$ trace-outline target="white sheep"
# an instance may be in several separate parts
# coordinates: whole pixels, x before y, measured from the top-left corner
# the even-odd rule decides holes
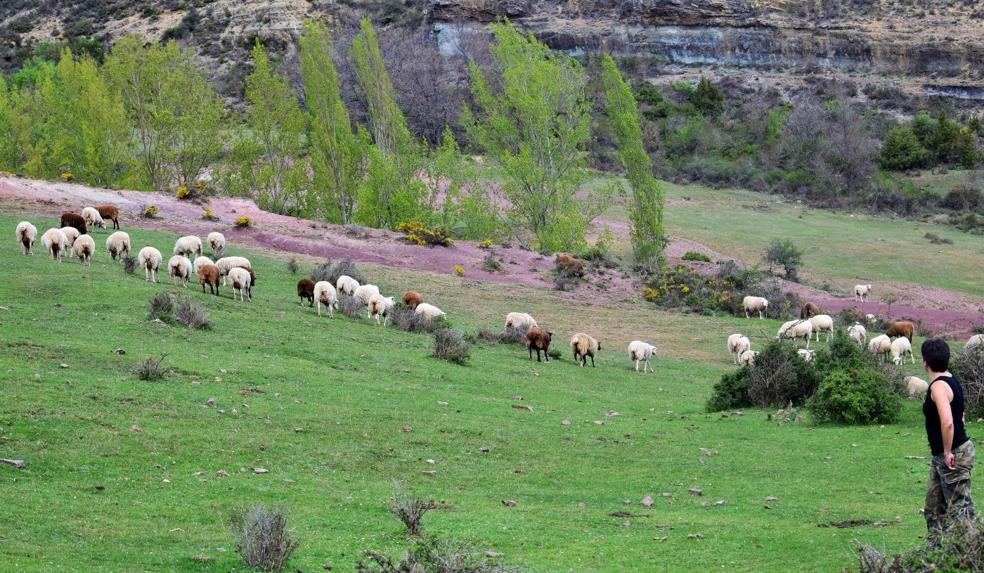
[[[911,344],[907,338],[901,336],[891,341],[890,350],[893,361],[896,365],[901,365],[904,360],[904,356],[908,354],[913,365],[915,363],[913,354]]]
[[[336,285],[338,293],[353,296],[356,290],[360,287],[360,283],[348,275],[340,275],[336,281]]]
[[[202,242],[200,238],[193,235],[188,236],[183,236],[176,240],[173,250],[173,255],[196,256],[202,256]]]
[[[869,313],[865,315],[865,318],[868,323],[868,324],[873,325],[877,322],[877,317],[873,314]]]
[[[25,255],[33,255],[33,245],[36,239],[37,233],[37,229],[34,225],[27,221],[22,221],[16,226],[15,235],[17,240],[23,247]]]
[[[435,306],[428,303],[420,303],[414,311],[416,315],[426,320],[431,321],[445,315],[444,311]]]
[[[226,245],[226,240],[223,234],[219,232],[212,232],[207,235],[207,242],[214,257],[221,257],[224,252]]]
[[[760,319],[764,319],[764,312],[768,309],[769,302],[765,297],[745,296],[743,299],[742,305],[746,318],[750,318],[749,311],[757,311],[759,315]]]
[[[160,251],[153,247],[148,246],[141,249],[138,254],[137,260],[140,267],[144,268],[145,272],[145,281],[159,282],[158,271],[163,261],[163,257]]]
[[[871,339],[868,343],[868,351],[874,354],[880,354],[883,356],[883,360],[887,360],[887,355],[891,350],[892,340],[887,335],[881,334]]]
[[[812,362],[816,355],[816,351],[812,350],[802,349],[797,349],[797,356],[806,362]]]
[[[244,257],[231,256],[221,258],[216,261],[215,264],[220,270],[220,274],[223,278],[223,286],[227,286],[227,276],[230,270],[237,267],[243,268],[247,270],[252,270],[250,261]]]
[[[601,345],[599,341],[593,337],[585,333],[577,333],[571,337],[571,350],[576,363],[583,367],[586,365],[587,357],[591,357],[593,369],[595,366],[595,356],[601,351]]]
[[[354,291],[352,296],[361,306],[368,306],[371,296],[380,294],[379,288],[375,285],[369,284],[365,284],[357,287]]]
[[[186,288],[193,271],[193,267],[191,261],[183,255],[174,255],[169,259],[168,266],[168,273],[172,280],[172,285],[175,284],[175,279],[180,279],[182,282],[182,286]]]
[[[777,333],[777,339],[796,339],[803,338],[806,342],[806,348],[808,349],[813,334],[812,323],[808,320],[792,320],[784,323],[779,329]]]
[[[129,235],[126,232],[118,231],[111,234],[106,241],[106,250],[114,261],[118,256],[121,260],[124,255],[129,256],[131,251],[131,243]]]
[[[67,226],[60,229],[65,237],[67,241],[62,245],[63,250],[67,251],[71,249],[74,244],[75,240],[80,236],[80,232],[74,227]]]
[[[909,397],[915,397],[926,394],[929,388],[928,382],[915,376],[909,376],[904,379]]]
[[[91,259],[95,251],[95,243],[91,236],[87,234],[88,235],[81,235],[74,243],[72,249],[74,253],[79,259],[81,264],[91,266]]]
[[[968,339],[963,349],[965,353],[971,352],[976,348],[982,347],[984,344],[984,334],[975,334]]]
[[[105,228],[105,223],[97,208],[90,207],[84,207],[81,214],[86,223],[87,227],[92,228],[98,227]]]
[[[42,235],[42,243],[46,251],[51,254],[52,259],[61,262],[61,257],[67,243],[67,239],[62,231],[56,228],[50,228]]]
[[[834,332],[834,321],[831,316],[824,314],[818,314],[809,318],[813,330],[816,334],[816,341],[820,342],[820,332],[827,332],[826,341],[829,342]]]
[[[506,316],[504,329],[515,328],[522,328],[524,325],[527,329],[537,327],[539,326],[536,321],[529,313],[511,312],[506,315]]]
[[[859,346],[863,349],[867,340],[867,333],[865,327],[857,322],[848,329],[848,336],[859,344]]]
[[[395,301],[393,297],[384,297],[379,294],[375,294],[370,297],[368,308],[368,318],[375,319],[378,326],[380,323],[380,316],[383,316],[383,325],[388,324],[389,312],[395,305]]]
[[[749,367],[754,366],[755,359],[759,352],[750,350],[745,350],[739,357],[739,362],[738,362],[740,366],[747,366]]]
[[[855,296],[859,301],[864,302],[865,298],[869,295],[872,288],[872,284],[858,284],[854,286],[854,292]]]
[[[193,263],[193,271],[196,276],[199,270],[202,266],[215,264],[212,260],[205,256],[196,257]]]
[[[244,301],[244,292],[248,300],[252,301],[252,275],[250,271],[241,267],[234,267],[228,271],[228,277],[233,293],[233,301],[238,290],[240,301]]]
[[[745,351],[750,350],[750,341],[747,336],[745,336],[739,333],[736,333],[729,336],[727,342],[728,351],[733,355],[733,364],[738,364],[739,356]]]
[[[327,311],[330,318],[333,318],[333,309],[338,307],[337,293],[335,288],[329,281],[318,281],[314,287],[314,297],[318,305],[318,316],[321,316],[321,305],[324,304],[327,306]]]
[[[640,362],[643,362],[643,372],[650,371],[655,372],[654,368],[650,365],[650,360],[657,348],[653,345],[642,341],[637,340],[631,342],[628,346],[628,354],[631,360],[635,362],[635,369],[638,373]]]

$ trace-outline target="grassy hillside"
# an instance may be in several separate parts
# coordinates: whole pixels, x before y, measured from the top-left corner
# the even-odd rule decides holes
[[[407,546],[401,526],[383,507],[398,479],[419,495],[453,504],[424,518],[426,531],[476,540],[531,571],[748,570],[762,571],[839,570],[854,564],[853,539],[899,550],[917,545],[924,530],[921,514],[926,460],[905,458],[927,455],[917,404],[909,402],[898,425],[855,428],[769,422],[763,410],[725,417],[703,413],[704,402],[720,373],[732,367],[723,348],[726,334],[743,328],[757,344],[776,330],[773,322],[659,313],[637,302],[587,306],[550,291],[479,284],[456,278],[363,268],[387,294],[415,287],[448,312],[455,326],[500,328],[505,310],[529,310],[553,330],[565,359],[539,365],[514,346],[476,346],[469,367],[454,366],[429,357],[430,338],[343,317],[320,319],[294,296],[294,280],[280,259],[231,247],[232,253],[251,256],[259,278],[253,302],[245,304],[169,284],[148,284],[107,261],[102,230],[96,236],[99,251],[92,267],[21,255],[10,238],[0,249],[4,272],[0,274],[0,457],[28,460],[23,471],[0,465],[0,562],[22,571],[227,571],[240,566],[226,523],[231,510],[256,502],[284,506],[303,541],[290,567],[312,572],[331,562],[335,571],[350,571],[361,550],[374,547],[396,555]],[[158,291],[178,291],[206,305],[215,325],[209,332],[148,322],[146,303]],[[596,369],[574,367],[564,343],[575,330],[601,333],[603,349]],[[636,374],[624,354],[624,344],[635,337],[657,342],[656,374]],[[163,353],[173,372],[161,382],[139,381],[131,371],[138,359]],[[169,254],[175,236],[129,229],[135,249],[150,243]],[[885,528],[818,528],[820,522],[854,519],[894,522]],[[12,230],[18,218],[0,215],[0,227]],[[648,494],[656,499],[649,509],[638,504]],[[694,486],[704,489],[701,498],[687,493]],[[52,221],[33,220],[42,232]]]

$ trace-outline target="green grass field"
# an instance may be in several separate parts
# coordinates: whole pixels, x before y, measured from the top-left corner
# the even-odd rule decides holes
[[[926,460],[905,457],[928,455],[917,403],[908,402],[900,422],[891,426],[845,427],[769,422],[765,410],[724,417],[702,411],[713,384],[731,365],[724,348],[726,335],[739,329],[752,334],[755,345],[775,332],[776,322],[658,312],[638,300],[586,306],[552,291],[481,284],[457,278],[362,267],[386,294],[414,288],[448,312],[453,325],[472,333],[479,325],[498,330],[506,310],[528,310],[552,329],[565,359],[539,365],[516,346],[476,346],[469,366],[451,365],[429,357],[431,338],[340,316],[331,321],[300,305],[282,259],[231,247],[232,254],[250,255],[259,277],[252,304],[187,288],[148,284],[108,261],[101,231],[92,268],[37,256],[24,258],[10,238],[0,250],[4,271],[0,275],[0,457],[27,460],[26,470],[0,464],[0,569],[24,571],[225,571],[242,569],[227,523],[233,509],[259,503],[283,506],[302,542],[288,569],[350,571],[363,549],[379,549],[397,557],[408,545],[400,523],[384,509],[396,479],[420,496],[453,504],[424,518],[425,531],[459,539],[473,539],[531,571],[837,571],[855,566],[854,539],[901,551],[920,544]],[[149,322],[146,302],[159,291],[178,291],[205,305],[215,324],[210,332]],[[596,369],[574,367],[565,342],[576,329],[600,333],[603,349]],[[633,337],[657,342],[656,374],[634,373],[623,348]],[[160,382],[139,381],[131,370],[139,359],[164,353],[172,373]],[[148,243],[169,254],[175,236],[129,228],[135,250]],[[887,527],[821,528],[818,523],[850,519],[892,522]],[[697,213],[681,207],[668,216],[674,228]],[[0,226],[12,230],[19,217],[4,215]],[[647,494],[656,499],[649,509],[638,503]],[[741,217],[731,232],[754,222]],[[687,494],[690,487],[703,488],[701,498]],[[52,221],[33,220],[41,233]],[[728,229],[721,229],[719,244],[727,244]]]

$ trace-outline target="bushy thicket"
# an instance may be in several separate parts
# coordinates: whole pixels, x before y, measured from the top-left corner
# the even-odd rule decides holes
[[[962,521],[954,524],[946,531],[938,542],[910,551],[892,555],[886,554],[870,545],[859,545],[859,573],[919,573],[942,572],[966,572],[979,573],[984,572],[984,527],[979,519]]]
[[[335,286],[339,277],[345,275],[351,277],[361,284],[365,280],[359,271],[355,263],[350,259],[346,258],[341,260],[334,261],[327,259],[323,262],[318,264],[312,271],[310,277],[314,282],[326,281]]]
[[[231,519],[231,527],[236,539],[236,549],[247,567],[255,567],[265,571],[281,572],[287,562],[300,543],[300,539],[291,536],[291,531],[287,527],[286,514],[280,509],[261,505],[257,505],[234,513]]]
[[[950,370],[958,378],[964,391],[967,414],[976,417],[984,417],[984,346],[978,346],[968,351],[957,353],[952,361]]]
[[[433,333],[433,351],[432,355],[437,358],[460,365],[466,364],[470,354],[470,346],[468,342],[460,331],[449,328],[440,328]]]

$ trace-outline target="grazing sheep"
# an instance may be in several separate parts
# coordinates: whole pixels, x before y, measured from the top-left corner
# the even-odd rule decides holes
[[[733,356],[733,360],[734,364],[738,364],[739,358],[742,353],[750,349],[750,340],[745,336],[739,333],[729,335],[727,343],[728,350]]]
[[[336,281],[336,286],[338,293],[353,296],[355,292],[355,290],[359,288],[360,283],[348,275],[340,275]]]
[[[905,378],[905,383],[908,395],[910,398],[927,394],[929,387],[928,382],[916,376],[909,376]]]
[[[318,316],[321,316],[321,305],[325,304],[327,307],[328,316],[333,319],[333,309],[338,307],[337,295],[335,287],[329,281],[319,281],[314,286],[313,296],[318,305]]]
[[[650,360],[656,349],[654,345],[641,341],[636,340],[631,342],[628,346],[628,354],[631,360],[635,362],[635,369],[638,373],[640,362],[643,362],[644,367],[642,372],[650,371],[655,372],[654,368],[650,365]]]
[[[248,300],[252,300],[253,275],[251,271],[240,267],[235,267],[229,270],[228,276],[233,292],[233,301],[238,290],[240,301],[244,302],[244,292]]]
[[[82,235],[74,242],[72,250],[79,259],[81,264],[91,266],[91,259],[95,251],[95,243],[90,235]]]
[[[591,356],[592,367],[595,368],[595,356],[601,351],[601,345],[596,339],[585,333],[577,333],[571,337],[571,348],[576,363],[580,364],[581,368],[585,366],[587,357]]]
[[[537,356],[537,361],[541,362],[541,351],[543,352],[545,360],[549,363],[549,346],[552,339],[552,332],[547,331],[539,327],[533,327],[526,333],[525,345],[529,353],[529,359],[532,360],[532,354],[535,349]]]
[[[882,334],[871,339],[868,343],[868,351],[874,354],[881,354],[883,357],[883,361],[887,360],[887,355],[891,350],[892,340],[886,335]]]
[[[388,324],[389,312],[395,305],[395,301],[393,297],[384,297],[379,294],[375,294],[370,298],[368,306],[368,318],[375,319],[378,326],[380,323],[380,316],[383,316],[383,325]]]
[[[56,228],[51,228],[46,230],[42,237],[42,243],[46,251],[51,254],[52,260],[61,262],[62,253],[67,243],[67,239],[62,231]]]
[[[75,241],[80,235],[80,234],[76,228],[69,226],[67,226],[60,229],[66,238],[66,242],[63,246],[63,250],[69,250],[73,246]]]
[[[750,318],[749,313],[751,311],[757,311],[759,315],[760,319],[764,319],[764,311],[768,310],[769,301],[763,297],[749,296],[745,296],[743,299],[742,305],[746,318]]]
[[[757,357],[758,351],[746,350],[739,357],[738,365],[745,367],[749,367],[754,366],[756,355]]]
[[[975,334],[969,338],[964,347],[964,351],[965,353],[973,351],[976,348],[981,347],[984,343],[984,334]]]
[[[186,257],[182,255],[174,255],[169,259],[168,266],[168,273],[172,280],[172,285],[175,284],[175,279],[180,279],[182,282],[182,286],[186,288],[189,280],[193,271],[193,267],[191,261]]]
[[[216,265],[212,260],[205,256],[200,256],[196,257],[193,263],[193,272],[197,275],[200,268],[205,265]]]
[[[33,255],[33,245],[36,239],[37,229],[34,225],[27,221],[22,221],[16,226],[15,235],[18,242],[23,246],[25,255]]]
[[[807,302],[802,308],[800,312],[800,319],[808,319],[812,317],[821,313],[820,308],[812,302]]]
[[[585,274],[585,270],[584,263],[578,259],[568,254],[558,253],[555,257],[555,268],[563,275],[577,277],[583,277]]]
[[[200,238],[191,234],[190,236],[183,236],[176,240],[173,252],[174,255],[195,256],[202,256],[202,242]]]
[[[227,277],[228,273],[232,268],[239,267],[243,268],[247,270],[252,270],[250,261],[244,257],[231,256],[218,259],[215,264],[220,270],[220,274],[223,278],[223,286],[227,286]]]
[[[366,285],[361,285],[354,290],[353,297],[361,306],[368,306],[370,300],[373,295],[379,294],[378,286],[370,284],[364,284]]]
[[[64,213],[61,215],[59,227],[72,227],[78,230],[79,234],[87,234],[87,228],[85,220],[82,216],[74,213]]]
[[[217,296],[219,293],[219,279],[221,273],[219,267],[215,265],[208,264],[200,267],[197,272],[199,279],[199,283],[202,287],[203,293],[205,293],[205,285],[208,284],[212,294]]]
[[[119,212],[115,206],[107,205],[101,205],[96,207],[96,209],[104,221],[108,219],[113,222],[113,229],[119,229],[120,227],[118,220]]]
[[[145,281],[159,282],[158,271],[163,261],[163,257],[160,251],[153,247],[148,246],[141,249],[138,254],[137,261],[139,266],[145,269]]]
[[[811,323],[812,329],[816,334],[816,339],[818,343],[820,340],[820,332],[826,332],[827,334],[826,341],[829,342],[834,333],[834,321],[831,316],[823,314],[818,314],[809,318],[809,322]]]
[[[897,365],[901,365],[904,360],[904,356],[908,354],[913,365],[915,362],[910,341],[904,337],[900,337],[891,342],[890,349],[893,361]]]
[[[130,236],[126,232],[116,231],[109,236],[106,241],[106,249],[114,262],[118,257],[122,259],[124,255],[130,256],[131,248]]]
[[[105,228],[105,223],[101,215],[97,209],[92,207],[86,207],[82,209],[81,215],[87,226],[94,228],[98,227],[101,228]]]
[[[420,303],[414,311],[416,315],[429,321],[433,320],[445,315],[445,313],[437,307],[428,303]]]
[[[859,284],[854,286],[854,292],[855,296],[860,302],[864,302],[865,298],[869,295],[872,288],[871,284],[862,285],[864,284]]]
[[[806,362],[812,362],[816,355],[816,351],[804,349],[797,349],[797,356],[802,359]]]
[[[527,327],[527,329],[537,327],[538,325],[535,319],[529,313],[509,312],[506,317],[504,329]]]
[[[304,300],[309,300],[309,307],[314,307],[314,301],[315,281],[308,279],[300,279],[297,284],[297,296],[301,299],[299,303],[303,305]]]
[[[848,336],[859,344],[859,345],[863,350],[867,339],[867,335],[865,327],[857,322],[848,329]]]
[[[869,324],[874,325],[877,321],[877,317],[873,314],[869,313],[865,315],[865,318],[868,323]]]
[[[908,339],[910,343],[912,342],[915,329],[915,325],[911,322],[907,321],[896,321],[891,323],[884,333],[891,338],[900,337],[904,337]]]
[[[417,306],[423,302],[422,295],[414,291],[408,291],[403,295],[402,300],[403,304],[407,306],[412,309],[416,309]]]
[[[223,234],[219,232],[212,232],[207,235],[207,242],[213,255],[217,257],[221,257],[226,247],[226,240]]]
[[[808,350],[813,331],[812,323],[808,320],[792,320],[784,323],[779,329],[777,333],[777,339],[796,339],[803,338],[806,342],[806,347]]]

